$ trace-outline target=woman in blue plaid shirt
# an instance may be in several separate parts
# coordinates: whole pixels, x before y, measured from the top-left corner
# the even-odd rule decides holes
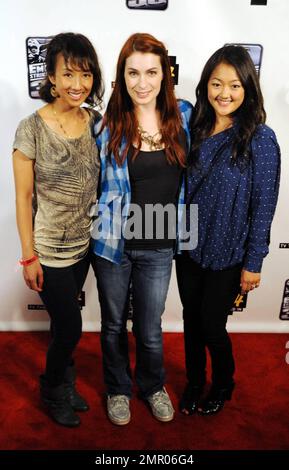
[[[108,416],[112,423],[122,426],[130,422],[130,404],[132,381],[128,351],[126,306],[130,282],[132,282],[133,304],[133,331],[136,342],[136,361],[135,376],[141,395],[149,404],[155,418],[164,422],[171,421],[174,416],[174,409],[165,387],[161,319],[165,304],[171,273],[172,261],[177,239],[176,220],[178,205],[184,198],[183,172],[189,141],[189,123],[192,107],[188,102],[175,100],[169,60],[164,44],[148,34],[134,34],[124,44],[118,60],[115,84],[103,121],[97,125],[97,143],[100,150],[101,166],[100,194],[97,217],[92,235],[93,255],[93,266],[96,274],[102,320],[101,337],[103,356],[104,378],[107,391],[107,406]]]

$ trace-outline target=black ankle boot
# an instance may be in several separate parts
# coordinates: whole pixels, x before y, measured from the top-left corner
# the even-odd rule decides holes
[[[233,384],[226,388],[220,389],[212,387],[208,395],[204,401],[200,408],[198,408],[198,412],[203,415],[209,415],[217,413],[223,409],[226,400],[230,400],[231,398],[234,387],[234,384]]]
[[[41,399],[47,410],[49,415],[51,416],[54,421],[61,425],[69,427],[76,427],[80,425],[80,418],[75,413],[67,399],[66,392],[64,385],[62,384],[58,386],[54,387],[49,386],[44,376],[40,376],[40,393]]]
[[[202,395],[203,390],[203,386],[198,386],[188,383],[185,388],[181,399],[179,405],[179,409],[183,414],[190,415],[194,414],[197,410],[201,395]]]
[[[89,410],[89,406],[85,400],[77,391],[75,387],[76,383],[76,371],[74,366],[70,366],[66,368],[64,379],[64,385],[66,392],[67,398],[70,404],[74,411],[85,411]]]

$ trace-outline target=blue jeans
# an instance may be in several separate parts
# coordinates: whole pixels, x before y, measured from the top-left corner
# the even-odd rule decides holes
[[[93,255],[92,264],[96,275],[101,311],[101,340],[103,359],[104,380],[107,387],[107,394],[111,395],[120,394],[131,396],[132,382],[128,351],[127,324],[127,300],[130,281],[132,281],[133,305],[133,332],[136,342],[136,363],[135,376],[141,394],[144,399],[163,388],[165,377],[163,363],[163,345],[162,340],[161,317],[164,310],[171,273],[173,254],[173,249],[168,249],[144,250],[125,250],[122,259],[121,264],[117,265],[98,256]]]

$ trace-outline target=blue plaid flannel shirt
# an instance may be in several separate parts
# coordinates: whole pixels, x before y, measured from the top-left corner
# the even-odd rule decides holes
[[[113,155],[109,159],[107,150],[109,139],[109,131],[107,126],[95,140],[100,152],[101,172],[100,191],[100,195],[96,209],[96,218],[93,223],[91,232],[92,242],[92,248],[94,253],[116,264],[120,264],[124,248],[123,229],[129,214],[129,209],[131,198],[131,191],[127,160],[126,158],[122,166],[118,166]],[[182,100],[178,100],[178,104],[182,119],[182,125],[186,134],[188,147],[190,146],[190,132],[189,125],[193,107],[188,101]],[[178,202],[178,221],[184,216],[185,191],[184,177],[183,179]],[[95,132],[96,136],[101,126],[101,120],[95,124]],[[122,140],[121,153],[125,146],[125,140]]]

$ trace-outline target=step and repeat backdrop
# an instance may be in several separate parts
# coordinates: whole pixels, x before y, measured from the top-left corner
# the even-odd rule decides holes
[[[280,196],[271,234],[270,254],[264,261],[261,287],[246,297],[238,296],[229,323],[229,330],[243,332],[287,332],[289,325],[289,218],[288,214],[289,198],[289,131],[289,31],[288,26],[289,4],[287,0],[85,0],[51,0],[47,3],[36,0],[12,0],[0,4],[0,39],[1,59],[0,88],[1,124],[0,128],[1,180],[0,220],[1,236],[0,330],[44,330],[48,328],[48,316],[37,294],[26,288],[18,262],[21,254],[15,219],[15,200],[11,156],[11,149],[15,130],[19,121],[43,105],[38,97],[39,84],[45,75],[45,63],[46,45],[50,37],[60,32],[79,32],[89,37],[97,50],[102,66],[106,85],[105,104],[110,96],[117,58],[121,47],[130,34],[137,32],[149,32],[165,43],[169,52],[177,96],[195,102],[195,88],[206,60],[218,48],[227,43],[243,44],[248,48],[260,77],[267,114],[267,124],[275,130],[281,147],[282,157],[282,174]],[[91,270],[82,293],[81,301],[85,331],[99,330],[100,324],[99,306],[94,276]],[[164,331],[182,331],[182,317],[175,276],[173,273],[163,321]]]

